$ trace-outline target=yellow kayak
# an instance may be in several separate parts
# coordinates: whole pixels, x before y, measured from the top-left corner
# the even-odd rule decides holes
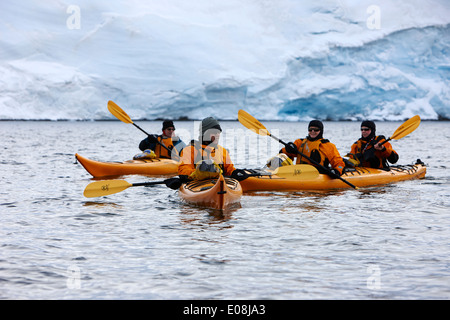
[[[290,177],[286,175],[282,177],[275,174],[270,175],[270,172],[266,172],[266,175],[254,176],[248,178],[240,182],[244,192],[257,191],[289,191],[312,190],[322,190],[331,189],[350,188],[350,186],[339,179],[331,179],[327,174],[306,175],[303,180],[301,174],[297,176],[293,175]],[[345,173],[341,177],[357,187],[365,187],[370,186],[383,185],[401,181],[424,178],[426,173],[426,166],[422,163],[418,163],[414,165],[392,166],[388,170],[359,167]]]
[[[114,176],[135,174],[146,175],[176,175],[178,171],[179,162],[171,159],[154,159],[132,160],[121,162],[104,162],[92,160],[84,157],[78,154],[74,154],[76,158],[89,173],[94,177]]]
[[[179,194],[182,199],[188,203],[217,210],[225,210],[239,203],[243,192],[241,186],[237,180],[230,178],[225,178],[221,175],[218,179],[211,179],[189,182],[182,185],[179,190]]]

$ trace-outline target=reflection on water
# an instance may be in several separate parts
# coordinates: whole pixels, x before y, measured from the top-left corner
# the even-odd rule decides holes
[[[110,208],[108,207],[115,208],[123,208],[123,206],[119,204],[111,202],[97,201],[85,201],[83,205],[87,207],[102,208]]]
[[[213,226],[220,229],[226,229],[234,227],[232,224],[223,224],[233,219],[233,214],[237,213],[241,206],[237,205],[224,211],[206,208],[200,208],[193,205],[185,203],[181,203],[180,211],[180,221],[185,224],[187,224],[199,226],[203,226],[207,228]]]

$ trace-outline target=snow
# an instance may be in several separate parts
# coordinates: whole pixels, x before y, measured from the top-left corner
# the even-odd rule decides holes
[[[72,120],[113,119],[106,106],[108,100],[116,101],[133,119],[151,119],[164,117],[200,119],[207,115],[222,119],[236,119],[238,110],[242,108],[262,120],[356,119],[401,120],[418,113],[423,119],[450,118],[450,4],[447,0],[405,1],[361,1],[229,0],[225,1],[209,0],[184,1],[178,0],[128,1],[73,1],[51,0],[43,2],[28,0],[18,1],[7,0],[0,2],[0,119],[68,119]]]

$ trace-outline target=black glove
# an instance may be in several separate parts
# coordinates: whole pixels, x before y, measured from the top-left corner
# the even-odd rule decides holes
[[[297,154],[298,150],[296,145],[294,143],[290,142],[286,144],[285,149],[287,153],[293,154]]]
[[[166,179],[165,182],[166,186],[174,190],[176,190],[180,188],[182,184],[182,182],[180,178],[169,178],[171,179]]]
[[[188,177],[188,175],[179,175],[179,180],[180,178],[181,183],[188,183],[186,182],[190,181]]]
[[[248,178],[248,175],[245,170],[241,169],[237,169],[232,172],[231,177],[239,181],[246,180],[244,179]]]
[[[330,176],[332,178],[339,178],[341,174],[340,173],[338,170],[334,169],[330,169],[329,177]]]
[[[373,146],[372,148],[371,148],[367,150],[362,154],[364,161],[369,161],[374,158],[376,158],[375,154],[375,150]]]
[[[147,138],[148,142],[153,143],[157,143],[158,141],[158,136],[155,134],[149,134]]]

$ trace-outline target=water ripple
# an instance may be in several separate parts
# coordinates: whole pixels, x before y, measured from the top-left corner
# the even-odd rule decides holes
[[[408,163],[420,156],[429,163],[427,179],[419,181],[411,181],[381,187],[323,192],[257,192],[244,195],[240,206],[224,213],[200,208],[183,203],[175,191],[164,188],[135,188],[101,198],[86,199],[81,193],[93,178],[72,158],[75,152],[106,161],[129,160],[141,138],[140,134],[121,122],[7,122],[0,125],[0,133],[12,160],[2,154],[0,160],[3,188],[0,194],[0,249],[0,299],[446,299],[450,298],[448,287],[450,216],[449,175],[450,151],[442,147],[434,135],[436,131],[449,132],[448,123],[425,122],[419,127],[421,139],[426,139],[427,145],[419,148],[407,139],[392,142],[404,162]],[[358,123],[328,122],[325,127],[342,154],[356,138]],[[299,127],[304,128],[304,123],[273,123],[270,128],[279,130],[279,136],[288,141],[297,138]],[[237,167],[256,167],[268,159],[258,159],[253,152],[245,150],[249,163],[236,163]],[[379,123],[380,133],[394,132],[399,123]],[[149,130],[160,130],[160,122],[145,122],[141,125]],[[141,182],[157,178],[126,176],[128,182]],[[22,158],[23,150],[34,146],[34,157]],[[240,123],[228,121],[223,124],[224,128],[241,128]],[[190,130],[191,122],[180,122],[176,128]],[[432,150],[440,150],[439,160],[429,154]],[[374,285],[373,279],[379,280],[380,288]]]

